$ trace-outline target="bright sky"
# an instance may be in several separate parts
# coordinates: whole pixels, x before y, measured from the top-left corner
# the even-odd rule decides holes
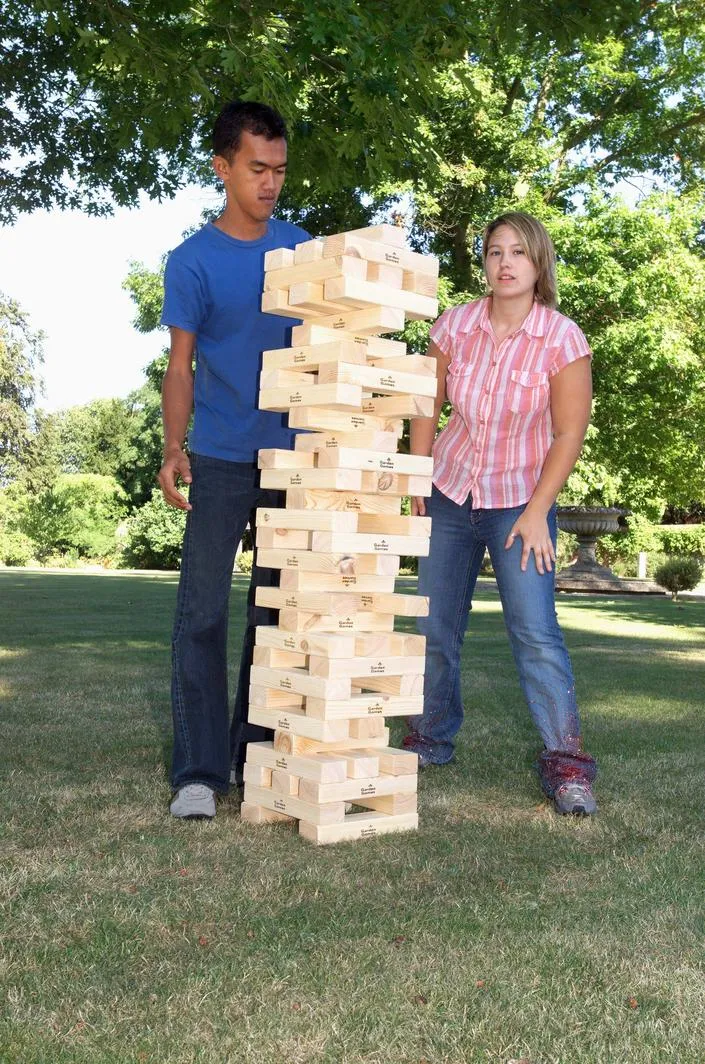
[[[143,368],[166,345],[167,335],[160,330],[143,337],[131,326],[135,307],[128,293],[121,287],[132,259],[157,269],[162,254],[180,243],[183,231],[199,222],[202,211],[220,201],[217,191],[192,187],[181,191],[173,200],[161,204],[144,199],[136,210],[118,209],[110,218],[91,218],[79,212],[41,211],[20,217],[14,227],[0,228],[0,291],[17,301],[29,315],[31,329],[45,331],[43,375],[46,393],[36,404],[50,411],[104,397],[123,397],[143,382]]]

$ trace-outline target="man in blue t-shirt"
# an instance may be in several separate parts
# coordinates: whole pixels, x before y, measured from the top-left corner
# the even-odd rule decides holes
[[[249,680],[255,624],[272,623],[272,614],[254,606],[254,585],[272,582],[274,571],[253,569],[238,689],[231,724],[229,720],[226,659],[229,593],[236,550],[248,522],[253,529],[255,507],[280,505],[277,493],[260,489],[256,455],[260,448],[291,447],[293,434],[285,425],[285,415],[257,410],[257,393],[262,351],[288,346],[291,320],[260,312],[265,253],[273,248],[290,247],[309,238],[305,230],[271,217],[284,181],[287,161],[287,133],[283,118],[269,106],[251,102],[231,102],[219,113],[213,132],[214,170],[223,183],[227,203],[221,215],[178,246],[167,259],[162,324],[170,326],[170,358],[163,385],[164,459],[158,478],[167,503],[188,511],[172,645],[172,705],[174,732],[172,783],[176,794],[170,810],[177,817],[214,817],[216,792],[226,793],[231,778],[240,783],[245,743],[272,734],[246,723]],[[191,411],[194,415],[187,456],[184,446]],[[188,501],[177,489],[178,479],[190,486]]]

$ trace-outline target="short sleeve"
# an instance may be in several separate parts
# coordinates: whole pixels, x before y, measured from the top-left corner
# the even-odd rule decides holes
[[[580,328],[574,322],[569,321],[568,326],[559,344],[556,348],[549,369],[549,376],[554,376],[571,363],[585,357],[592,358],[592,352],[587,340]]]
[[[164,299],[161,320],[162,325],[179,328],[192,333],[197,333],[206,316],[206,305],[201,280],[195,271],[173,253],[167,259],[164,278]]]
[[[450,319],[451,307],[441,314],[432,327],[429,334],[430,338],[445,355],[450,355],[452,343],[450,329]]]

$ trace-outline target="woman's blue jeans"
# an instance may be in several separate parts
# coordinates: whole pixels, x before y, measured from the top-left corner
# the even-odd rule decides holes
[[[253,568],[247,607],[246,631],[242,650],[238,688],[231,722],[228,705],[227,646],[229,603],[235,554],[248,522],[254,530],[256,507],[281,505],[279,492],[260,489],[257,464],[226,461],[195,454],[191,456],[192,482],[189,495],[192,508],[187,517],[172,643],[172,706],[174,737],[172,780],[174,790],[189,783],[202,783],[224,794],[229,787],[231,764],[240,772],[246,743],[271,738],[271,731],[246,723],[250,671],[256,624],[277,624],[277,612],[254,605],[255,586],[278,584],[278,570]]]
[[[418,619],[418,629],[427,639],[424,709],[423,715],[409,719],[410,732],[404,746],[421,752],[429,762],[444,764],[453,758],[455,737],[463,721],[460,668],[460,656],[474,590],[486,547],[489,551],[503,608],[503,615],[524,696],[545,748],[539,766],[543,786],[549,796],[560,783],[570,779],[593,780],[596,770],[593,758],[582,752],[581,731],[572,667],[555,612],[554,572],[538,573],[532,553],[525,573],[520,568],[522,544],[519,536],[508,551],[504,547],[509,531],[526,506],[502,509],[473,509],[471,496],[462,506],[455,503],[434,487],[431,498],[427,500],[427,513],[432,519],[430,554],[419,562],[419,594],[430,597],[430,616]],[[549,530],[555,545],[557,531],[554,507],[548,515]]]

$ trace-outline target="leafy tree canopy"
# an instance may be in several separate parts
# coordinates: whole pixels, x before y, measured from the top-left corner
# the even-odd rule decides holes
[[[40,385],[38,370],[43,357],[42,345],[43,335],[32,331],[27,316],[15,301],[0,294],[0,484],[15,475],[19,461],[23,456],[29,441],[31,429],[30,412]]]

